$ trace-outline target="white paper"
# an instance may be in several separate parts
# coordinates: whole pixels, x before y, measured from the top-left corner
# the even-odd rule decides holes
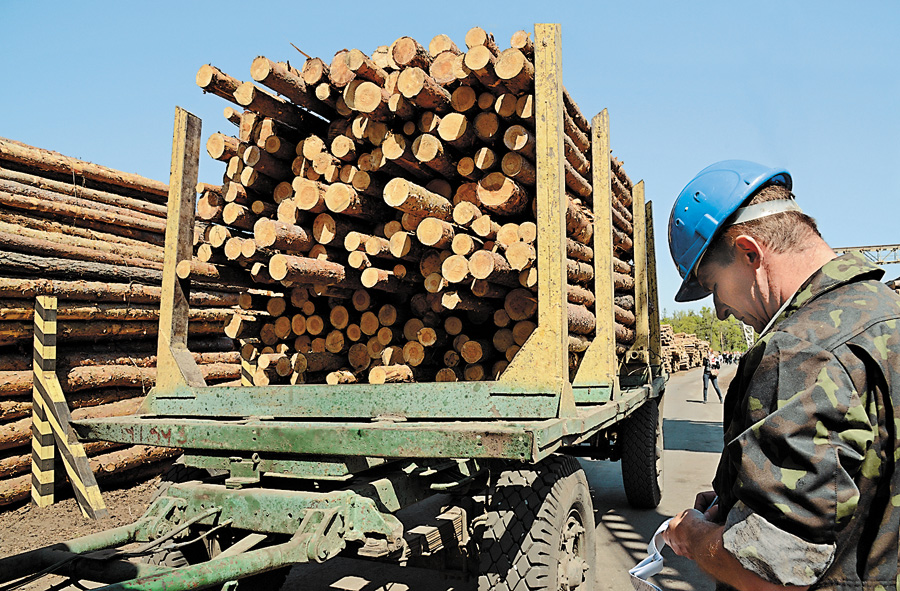
[[[662,548],[666,545],[662,535],[666,530],[671,519],[667,519],[659,526],[648,545],[648,556],[631,569],[629,571],[633,587],[637,591],[661,591],[659,587],[645,580],[659,573],[663,569],[664,561],[661,552]]]

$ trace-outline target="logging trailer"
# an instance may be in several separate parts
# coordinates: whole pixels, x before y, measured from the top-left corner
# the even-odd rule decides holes
[[[176,264],[191,257],[201,121],[182,109],[176,110],[160,321],[157,383],[136,416],[77,420],[74,427],[80,439],[183,448],[185,454],[142,517],[135,523],[0,560],[0,583],[49,572],[109,584],[102,589],[176,590],[217,586],[232,589],[243,579],[276,587],[291,566],[341,555],[458,570],[479,577],[479,589],[511,589],[524,579],[528,589],[596,589],[594,514],[586,478],[575,457],[621,460],[627,498],[634,506],[652,508],[660,502],[662,479],[662,398],[667,377],[661,367],[652,219],[641,182],[634,187],[635,342],[620,359],[616,354],[608,117],[605,110],[592,120],[592,149],[596,333],[574,378],[569,377],[566,295],[563,96],[559,25],[535,26],[535,73],[538,259],[539,268],[537,328],[498,380],[477,382],[207,387],[187,347],[188,282],[176,278]],[[434,495],[441,495],[436,514],[414,528],[402,523],[396,513]]]

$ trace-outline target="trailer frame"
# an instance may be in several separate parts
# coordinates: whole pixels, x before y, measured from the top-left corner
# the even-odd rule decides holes
[[[160,317],[157,384],[135,416],[74,421],[73,426],[80,439],[184,448],[186,467],[227,473],[207,481],[173,482],[135,524],[0,560],[0,583],[45,569],[114,584],[103,589],[186,589],[232,581],[298,563],[327,560],[357,542],[360,556],[393,557],[404,549],[404,530],[394,513],[436,492],[465,496],[488,485],[492,475],[509,466],[536,465],[558,452],[593,457],[609,457],[617,426],[645,404],[659,404],[667,377],[661,370],[651,204],[645,203],[643,181],[633,188],[636,339],[621,362],[616,358],[613,308],[599,303],[613,301],[611,190],[609,119],[606,109],[592,119],[593,238],[597,331],[573,380],[569,381],[565,254],[564,108],[560,25],[535,25],[535,133],[537,142],[538,326],[499,379],[489,382],[207,387],[187,346],[189,281],[176,277],[177,262],[191,259],[201,120],[176,107]],[[230,527],[241,531],[243,537],[207,562],[176,568],[127,562],[123,551],[96,551],[132,542],[167,544],[206,531]]]

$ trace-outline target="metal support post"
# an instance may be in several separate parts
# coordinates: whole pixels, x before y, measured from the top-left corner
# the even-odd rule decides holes
[[[559,416],[571,416],[574,412],[574,402],[568,376],[568,321],[566,292],[565,237],[565,214],[567,206],[564,174],[562,72],[560,24],[536,24],[535,29],[535,96],[537,171],[537,186],[538,268],[542,270],[538,277],[538,327],[503,374],[502,381],[506,383],[542,386],[548,392],[560,392]]]
[[[54,445],[59,448],[61,458],[80,508],[85,517],[97,519],[109,516],[85,452],[70,425],[71,415],[56,373],[57,346],[57,298],[53,296],[38,296],[35,302],[34,331],[33,375],[32,500],[39,506],[46,506],[54,502]]]
[[[573,384],[576,403],[598,403],[607,401],[614,397],[619,388],[617,372],[618,361],[615,349],[615,316],[612,304],[615,296],[614,287],[612,257],[613,250],[611,201],[612,197],[610,157],[609,112],[605,109],[592,119],[591,166],[593,185],[592,197],[594,218],[593,249],[596,325],[595,337],[585,352]]]
[[[180,280],[176,274],[177,263],[192,258],[195,201],[201,139],[201,120],[180,107],[176,107],[169,189],[166,233],[165,237],[163,278],[162,283],[158,345],[157,388],[160,392],[168,393],[179,385],[206,386],[201,373],[187,347],[189,304],[189,280]]]

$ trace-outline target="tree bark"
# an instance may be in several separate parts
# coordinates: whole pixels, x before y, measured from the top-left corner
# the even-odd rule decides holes
[[[125,256],[88,247],[62,244],[31,235],[13,234],[0,227],[0,246],[10,251],[15,251],[23,253],[31,253],[42,256],[66,259],[74,259],[85,262],[96,262],[127,267],[134,267],[161,271],[163,267],[163,262]]]
[[[478,184],[478,199],[483,208],[492,212],[504,215],[513,215],[523,212],[529,204],[529,193],[512,179],[499,172],[493,172],[484,177]]]
[[[334,117],[334,109],[320,101],[304,79],[301,73],[283,62],[274,63],[263,56],[259,56],[251,64],[251,77],[258,82],[285,96],[295,103],[328,119]]]
[[[9,207],[28,211],[32,213],[40,212],[67,218],[77,217],[156,234],[164,234],[166,220],[157,216],[91,201],[6,180],[0,180],[0,203]]]
[[[90,181],[118,187],[126,192],[130,196],[136,196],[158,204],[165,203],[168,197],[168,186],[164,183],[143,177],[139,175],[120,171],[73,158],[51,151],[25,145],[0,137],[0,160],[6,160],[34,169],[65,175],[69,178],[74,174]]]
[[[166,205],[150,202],[113,193],[79,186],[70,182],[57,181],[39,176],[0,167],[0,179],[21,183],[35,188],[78,197],[99,203],[117,206],[143,213],[165,218],[166,213]]]
[[[73,421],[84,418],[100,418],[130,415],[136,412],[144,398],[132,398],[95,407],[76,409],[71,412]],[[0,452],[30,444],[32,432],[31,417],[27,417],[20,420],[0,425]]]
[[[62,299],[103,302],[113,301],[136,304],[150,304],[159,303],[161,295],[160,287],[137,284],[125,284],[82,281],[61,281],[55,280],[0,277],[0,298],[18,297],[33,298],[39,295],[54,295]],[[223,307],[233,306],[237,304],[238,293],[192,290],[190,298],[190,306]]]
[[[86,320],[109,321],[159,321],[159,306],[151,304],[137,304],[131,303],[124,307],[118,303],[87,303],[77,304],[70,302],[63,302],[58,306],[57,315],[58,320]],[[33,321],[34,315],[34,300],[0,300],[0,321]],[[190,311],[190,320],[202,322],[218,322],[223,321],[232,314],[230,308],[206,308]]]
[[[299,108],[289,101],[277,97],[262,90],[250,82],[244,82],[234,91],[234,96],[238,104],[247,109],[282,122],[298,129],[304,129],[307,125],[307,117]]]
[[[0,251],[0,265],[6,272],[29,276],[51,277],[78,281],[87,279],[107,281],[119,283],[135,282],[153,285],[160,285],[162,280],[162,270],[139,268],[133,268],[110,264],[52,257],[37,256],[19,253]]]
[[[387,183],[384,189],[384,201],[393,208],[421,217],[435,217],[449,222],[453,215],[453,206],[451,202],[443,197],[405,179],[396,178]]]
[[[258,247],[293,252],[308,252],[314,243],[313,237],[303,227],[261,217],[254,226],[254,241]]]
[[[110,338],[133,339],[158,334],[158,323],[151,321],[128,321],[124,322],[106,321],[68,321],[58,324],[58,334],[60,341],[81,341],[102,338]],[[2,322],[0,326],[0,345],[6,345],[29,340],[33,335],[33,324],[22,322]],[[223,328],[221,322],[209,323],[194,322],[189,325],[189,333],[195,335],[202,335],[219,334]]]

